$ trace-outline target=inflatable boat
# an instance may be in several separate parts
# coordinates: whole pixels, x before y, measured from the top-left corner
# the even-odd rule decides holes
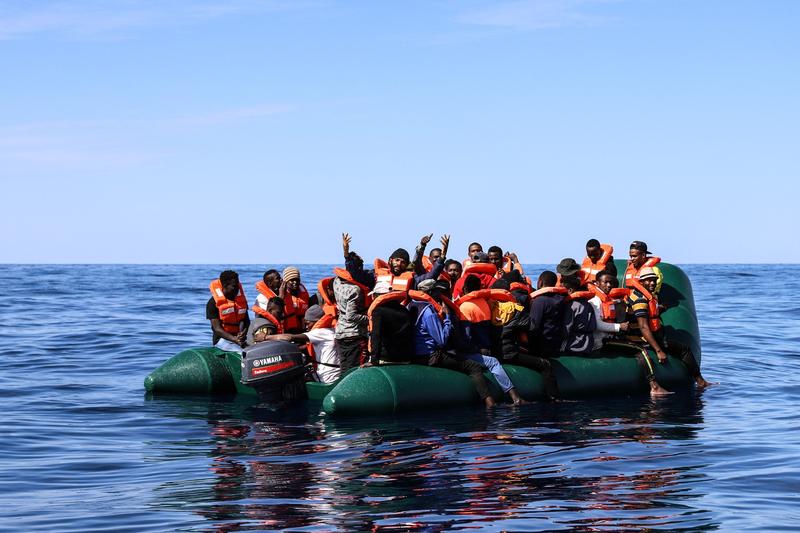
[[[338,416],[397,413],[422,409],[451,407],[479,402],[472,380],[466,375],[445,369],[409,364],[387,365],[355,369],[335,383],[302,382],[302,361],[288,348],[270,352],[267,346],[242,354],[223,351],[213,347],[193,348],[178,353],[146,377],[144,385],[149,394],[228,395],[262,396],[276,393],[275,384],[285,392],[287,383],[299,380],[304,391],[294,391],[292,397],[302,397],[321,403],[326,414]],[[660,365],[654,352],[621,345],[611,345],[589,356],[560,355],[552,361],[561,396],[566,399],[644,393],[649,390],[644,373],[636,357],[637,353],[645,352],[660,384],[670,390],[689,387],[693,382],[684,364],[678,358],[670,357],[666,363]],[[690,346],[700,364],[700,339],[691,284],[685,273],[675,265],[659,263],[664,280],[658,298],[668,309],[661,315],[666,335]],[[538,372],[524,367],[504,365],[517,390],[523,398],[531,401],[545,398],[543,379]],[[500,400],[503,394],[491,375],[486,372],[494,396]],[[270,386],[266,388],[253,377],[261,373],[270,377]],[[618,270],[624,273],[625,261],[617,261]]]

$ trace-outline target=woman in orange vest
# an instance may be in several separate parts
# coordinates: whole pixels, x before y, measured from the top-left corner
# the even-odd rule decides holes
[[[209,286],[211,297],[207,303],[206,318],[210,320],[213,345],[227,351],[239,351],[246,346],[246,334],[250,321],[247,309],[247,301],[237,273],[229,269],[220,274],[219,278],[212,281]]]

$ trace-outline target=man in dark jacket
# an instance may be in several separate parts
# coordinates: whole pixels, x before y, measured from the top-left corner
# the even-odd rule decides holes
[[[556,355],[560,349],[563,341],[562,329],[563,315],[565,304],[565,291],[558,292],[555,286],[557,281],[556,273],[550,271],[545,271],[538,277],[537,290],[532,296],[530,311],[529,350],[530,354],[542,357],[550,357]],[[543,289],[549,289],[549,291],[539,292]]]
[[[376,365],[379,361],[398,362],[409,362],[414,352],[414,323],[411,312],[402,301],[393,300],[383,303],[372,310],[371,327],[369,333],[369,362]],[[375,298],[390,291],[391,287],[387,282],[377,282],[373,294]]]
[[[540,373],[544,380],[545,392],[549,399],[554,399],[558,397],[558,387],[551,363],[547,358],[530,355],[527,350],[527,338],[530,327],[529,294],[524,290],[515,290],[511,292],[520,310],[516,310],[508,321],[501,326],[500,342],[502,362],[506,364],[511,364],[528,367]],[[500,279],[495,283],[494,288],[509,290],[510,285],[506,279]]]
[[[587,299],[571,299],[572,295],[579,291],[580,283],[575,277],[562,278],[562,284],[568,291],[568,300],[565,306],[563,317],[563,341],[561,347],[561,352],[577,354],[588,354],[592,352],[594,345],[594,332],[596,325],[596,321],[594,309]]]

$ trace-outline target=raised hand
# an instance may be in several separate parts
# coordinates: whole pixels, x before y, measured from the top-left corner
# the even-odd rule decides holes
[[[420,241],[420,245],[425,246],[429,243],[433,235],[433,233],[430,234],[422,237]]]
[[[349,234],[347,233],[342,233],[342,239],[343,253],[346,258],[349,254],[349,247],[351,242],[351,238]]]
[[[449,235],[445,234],[440,238],[440,242],[442,247],[442,257],[446,257],[448,249],[450,237]]]

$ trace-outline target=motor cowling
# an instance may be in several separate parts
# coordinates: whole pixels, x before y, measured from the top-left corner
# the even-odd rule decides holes
[[[242,373],[241,382],[255,389],[263,401],[270,403],[290,402],[305,397],[305,375],[306,371],[304,357],[297,346],[289,342],[281,341],[265,341],[246,347],[242,356]]]

